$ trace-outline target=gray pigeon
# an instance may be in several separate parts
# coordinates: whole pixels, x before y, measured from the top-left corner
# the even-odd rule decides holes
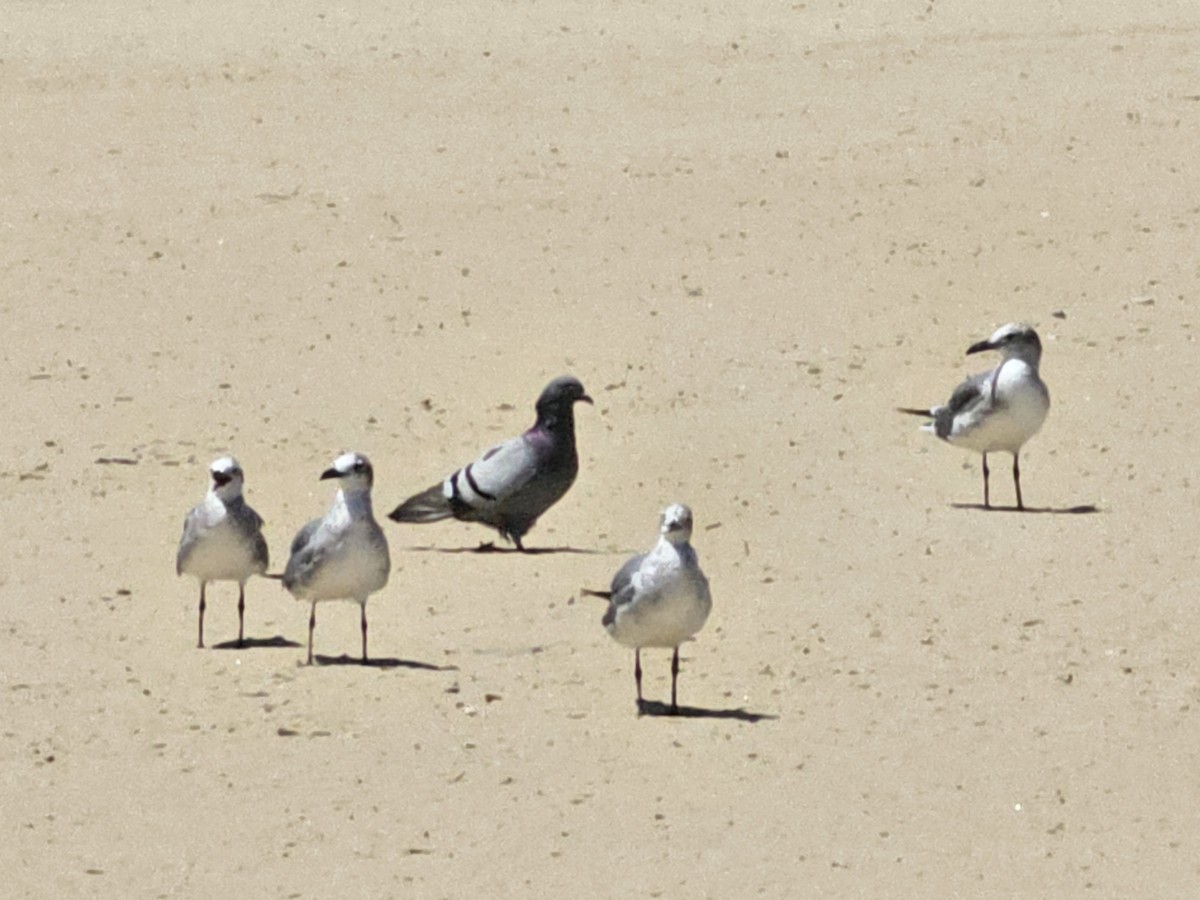
[[[385,535],[373,516],[371,498],[373,470],[368,459],[360,454],[346,453],[335,460],[332,467],[321,474],[321,479],[339,479],[339,485],[333,503],[323,518],[311,521],[300,530],[293,541],[289,560],[283,578],[284,586],[298,599],[311,602],[308,642],[308,664],[312,664],[316,603],[327,600],[351,600],[359,603],[361,612],[362,661],[368,660],[366,603],[370,594],[382,589],[388,581],[390,570],[389,550]]]
[[[487,451],[481,458],[454,472],[448,478],[401,503],[388,517],[397,522],[426,523],[452,518],[470,522],[479,522],[497,529],[502,537],[509,539],[523,552],[522,538],[548,508],[562,498],[575,480],[578,470],[573,409],[575,402],[593,403],[578,379],[564,375],[551,381],[536,401],[537,420],[529,430]]]
[[[1049,391],[1037,372],[1043,347],[1036,332],[1030,325],[1010,323],[1000,328],[987,340],[974,343],[965,351],[969,354],[990,350],[998,350],[1003,358],[994,369],[973,376],[956,387],[948,403],[927,409],[900,408],[899,412],[931,418],[922,428],[951,444],[981,453],[984,482],[984,506],[990,508],[988,452],[1007,451],[1013,455],[1013,475],[1018,509],[1024,510],[1020,483],[1019,450],[1042,426],[1050,407]]]
[[[268,563],[268,547],[261,531],[263,520],[245,501],[242,494],[245,475],[236,459],[222,456],[210,465],[210,487],[203,502],[192,509],[186,517],[177,555],[176,575],[191,575],[200,581],[198,648],[204,648],[204,618],[206,607],[206,586],[209,581],[237,581],[239,585],[238,615],[239,621],[238,646],[244,646],[244,585],[252,575],[265,573]]]
[[[673,648],[672,670],[671,711],[677,711],[676,687],[679,668],[679,645],[701,630],[711,611],[712,602],[708,581],[700,568],[697,556],[690,543],[693,525],[692,511],[686,505],[674,504],[663,510],[660,522],[660,537],[654,548],[647,553],[631,557],[615,575],[608,592],[583,591],[588,594],[609,599],[609,606],[602,619],[602,624],[617,642],[635,649],[635,677],[639,710],[643,705],[640,651],[643,647]]]

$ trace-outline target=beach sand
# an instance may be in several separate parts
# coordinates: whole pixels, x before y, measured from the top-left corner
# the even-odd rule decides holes
[[[4,895],[14,897],[962,897],[1193,896],[1200,875],[1200,712],[1196,350],[1200,205],[1200,14],[1188,3],[1075,4],[747,3],[736,13],[698,4],[327,5],[111,1],[103,4],[9,3],[0,44],[0,248],[4,397],[0,662]],[[236,648],[236,585],[209,589],[208,650],[195,649],[197,584],[173,572],[182,517],[203,495],[212,458],[236,454],[280,572],[293,533],[331,501],[319,474],[345,449],[373,459],[377,515],[530,424],[541,386],[562,372],[578,375],[597,402],[576,412],[581,471],[573,490],[526,537],[527,546],[579,550],[535,555],[463,553],[496,536],[476,525],[385,526],[394,562],[390,584],[369,602],[374,666],[358,666],[354,607],[322,607],[313,668],[302,666],[308,609],[268,579],[247,586],[247,649]],[[636,715],[631,654],[604,634],[601,602],[581,595],[654,541],[660,509],[688,502],[715,604],[706,629],[683,649],[682,717]],[[981,510],[979,459],[923,434],[893,407],[934,404],[990,360],[963,357],[966,346],[1015,319],[1039,328],[1053,410],[1021,457],[1026,514]],[[669,651],[646,652],[646,696],[669,696]],[[993,459],[993,501],[1013,503],[1007,456]]]

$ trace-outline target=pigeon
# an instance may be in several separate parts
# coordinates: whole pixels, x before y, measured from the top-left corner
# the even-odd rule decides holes
[[[203,502],[192,509],[186,517],[177,555],[176,567],[177,575],[191,575],[200,582],[198,648],[204,648],[204,618],[206,607],[206,586],[209,581],[237,581],[239,586],[238,614],[239,618],[238,647],[244,646],[245,583],[252,576],[265,574],[269,558],[268,546],[262,534],[263,519],[244,501],[243,494],[244,472],[235,458],[226,456],[216,460],[209,466],[210,486]]]
[[[388,543],[372,512],[371,496],[373,469],[367,457],[354,453],[347,453],[338,457],[320,477],[340,481],[334,500],[324,517],[309,522],[296,534],[283,578],[284,586],[298,599],[311,602],[308,641],[308,665],[312,664],[316,606],[320,601],[340,599],[358,601],[361,610],[362,662],[368,661],[366,604],[370,594],[380,590],[387,584],[390,570]]]
[[[700,569],[696,553],[690,543],[694,518],[690,508],[682,504],[672,504],[661,513],[659,541],[648,553],[633,556],[617,571],[607,592],[583,590],[587,594],[610,600],[601,622],[618,643],[635,649],[635,677],[639,711],[643,706],[640,650],[645,647],[673,648],[672,669],[671,710],[678,713],[677,690],[680,644],[700,631],[710,614],[712,603],[708,580]]]
[[[513,542],[519,551],[525,551],[522,539],[544,512],[565,495],[577,476],[578,466],[574,429],[574,403],[579,402],[593,403],[578,379],[566,375],[550,381],[536,401],[537,422],[525,432],[490,449],[479,458],[428,489],[409,498],[390,513],[391,520],[403,523],[429,523],[451,518],[488,525]]]
[[[1027,324],[1009,323],[996,330],[989,339],[972,344],[967,350],[967,355],[994,349],[1001,354],[1001,361],[994,369],[974,375],[958,386],[947,403],[927,409],[899,408],[900,412],[933,419],[921,427],[951,444],[981,453],[984,484],[984,508],[990,508],[988,453],[1001,450],[1012,454],[1017,510],[1024,510],[1020,481],[1019,450],[1042,426],[1050,407],[1050,394],[1038,371],[1042,348],[1037,332]]]

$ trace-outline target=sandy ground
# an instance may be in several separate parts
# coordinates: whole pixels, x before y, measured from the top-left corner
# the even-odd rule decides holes
[[[3,563],[0,578],[0,863],[6,896],[399,897],[1193,896],[1200,873],[1200,707],[1195,382],[1200,206],[1200,14],[1192,4],[746,3],[737,14],[695,4],[286,5],[115,1],[98,4],[7,3],[0,33],[0,315],[4,324]],[[372,649],[386,664],[301,666],[307,609],[266,579],[248,586],[248,649],[194,649],[197,588],[172,569],[182,516],[204,493],[208,461],[229,450],[241,458],[279,570],[293,532],[331,499],[318,475],[342,449],[372,456],[380,512],[530,423],[537,391],[561,372],[578,374],[598,402],[579,409],[580,479],[526,541],[589,551],[528,556],[434,552],[475,547],[488,533],[462,524],[387,528],[395,567],[390,585],[371,600]],[[690,502],[716,605],[707,629],[686,649],[680,699],[703,716],[636,717],[631,654],[608,639],[582,586],[603,586],[626,554],[650,545],[661,506]],[[1045,513],[981,512],[978,459],[923,436],[891,407],[938,401],[981,361],[962,352],[1002,322],[1025,319],[1040,327],[1054,410],[1022,458],[1026,502]],[[322,611],[316,649],[331,662],[358,649],[356,611],[336,604]],[[236,635],[235,588],[212,590],[208,635],[217,644]],[[669,653],[648,652],[647,694],[667,695]],[[1006,460],[998,460],[994,499],[1012,503]]]

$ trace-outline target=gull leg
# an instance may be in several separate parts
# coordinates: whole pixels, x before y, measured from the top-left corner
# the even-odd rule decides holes
[[[640,661],[640,648],[635,648],[635,678],[637,689],[637,701],[640,708],[643,701],[642,692],[642,669]]]
[[[307,664],[311,666],[313,663],[313,634],[315,627],[316,618],[315,614],[316,608],[316,600],[311,603],[308,638],[308,653]]]
[[[676,687],[679,670],[679,648],[676,646],[673,653],[671,670],[672,674],[671,705],[672,712],[677,712],[678,708],[676,696]]]
[[[239,599],[238,603],[239,627],[238,641],[237,646],[240,648],[244,646],[244,611],[245,607],[244,592],[244,583],[239,583]]]
[[[360,602],[361,608],[361,621],[362,643],[362,662],[365,664],[368,660],[367,644],[368,626],[366,612],[366,603],[365,598]]]
[[[204,649],[204,638],[203,640],[204,631],[203,626],[206,607],[206,582],[201,581],[199,608],[198,641],[197,648]]]
[[[990,508],[989,481],[989,476],[990,472],[987,461],[987,452],[982,454],[982,467],[984,482],[984,504],[985,508]]]
[[[1020,482],[1019,452],[1014,452],[1013,457],[1013,476],[1016,492],[1017,508],[1023,511],[1024,507],[1022,498]]]

